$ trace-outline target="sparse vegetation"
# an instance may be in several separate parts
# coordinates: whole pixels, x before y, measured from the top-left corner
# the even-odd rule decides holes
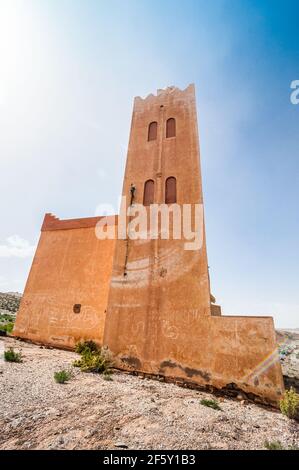
[[[75,351],[76,353],[81,354],[85,353],[86,352],[95,352],[99,350],[100,349],[98,345],[93,341],[92,340],[88,340],[86,341],[82,341],[76,344]]]
[[[278,347],[278,351],[280,360],[283,361],[287,358],[286,357],[290,355],[293,351],[293,346],[289,345],[282,345]]]
[[[107,381],[112,381],[113,379],[111,375],[111,372],[107,373],[103,373],[103,379]]]
[[[219,404],[216,400],[212,399],[202,399],[200,402],[200,404],[204,406],[209,407],[216,410],[221,410],[221,408]]]
[[[0,313],[0,322],[14,322],[15,317],[12,315],[8,313]]]
[[[22,357],[21,352],[15,352],[13,348],[11,347],[6,351],[4,353],[4,357],[5,361],[9,362],[13,362],[18,363],[22,362]]]
[[[71,374],[70,372],[65,370],[61,370],[54,373],[54,378],[56,382],[62,384],[70,380],[71,376]]]
[[[10,312],[11,312],[15,314],[18,310],[20,305],[21,298],[21,294],[12,292],[10,293],[4,293],[0,292],[0,313],[7,313],[9,316]]]
[[[264,445],[267,450],[284,450],[284,448],[280,441],[265,441]]]
[[[18,311],[20,303],[21,298],[21,294],[15,293],[0,293],[0,336],[5,336],[11,334],[13,329],[17,311]]]
[[[76,347],[76,352],[80,354],[81,358],[78,360],[74,361],[73,366],[78,367],[84,372],[92,372],[97,373],[104,374],[104,376],[110,376],[112,372],[111,370],[112,362],[109,354],[107,350],[98,346],[92,341],[87,341],[79,343]],[[107,380],[111,379],[103,377]]]
[[[14,325],[15,317],[9,313],[6,313],[0,312],[0,330],[2,334],[2,336],[6,336],[4,335],[9,334],[12,332]]]
[[[267,450],[299,450],[298,446],[294,445],[293,446],[285,447],[283,445],[280,441],[265,441],[264,445]]]
[[[251,404],[247,406],[241,405],[240,400],[233,400],[219,397],[206,392],[166,384],[158,380],[154,381],[142,380],[137,376],[119,372],[112,375],[113,381],[106,381],[105,374],[86,374],[70,366],[75,359],[81,359],[80,355],[61,349],[55,350],[8,337],[2,344],[6,351],[11,345],[15,351],[22,351],[23,364],[4,363],[0,375],[1,387],[1,430],[0,449],[10,448],[20,450],[31,448],[60,449],[112,449],[123,442],[130,449],[138,447],[146,449],[160,447],[181,449],[190,448],[226,450],[262,449],[270,454],[266,447],[273,447],[272,443],[277,441],[288,450],[298,450],[299,442],[296,421],[291,420],[267,407],[261,407]],[[71,380],[62,385],[54,380],[54,372],[68,370],[71,374]],[[200,405],[201,399],[216,399],[223,410],[219,411]],[[121,432],[127,422],[131,426],[128,433]],[[150,420],[155,422],[155,432],[147,424]],[[265,448],[265,441],[269,442]]]
[[[14,323],[12,322],[7,322],[9,323],[0,324],[0,331],[4,332],[5,336],[8,332],[9,335],[12,331],[14,326]]]
[[[281,413],[291,419],[297,418],[299,415],[299,395],[292,386],[290,389],[286,391],[284,396],[280,401],[280,407]]]

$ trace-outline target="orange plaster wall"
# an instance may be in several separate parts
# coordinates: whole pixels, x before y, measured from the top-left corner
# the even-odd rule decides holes
[[[205,235],[203,226],[203,242],[200,250],[194,251],[184,250],[186,239],[163,240],[160,236],[158,240],[117,240],[116,245],[108,304],[108,313],[105,328],[104,340],[112,351],[118,348],[120,340],[118,334],[126,335],[129,341],[133,341],[141,356],[150,355],[149,347],[154,350],[157,346],[150,340],[157,337],[157,329],[161,328],[160,317],[164,316],[167,325],[168,317],[174,311],[181,312],[185,309],[194,310],[202,316],[211,315],[210,290]],[[150,179],[154,181],[154,202],[161,205],[165,200],[165,183],[168,177],[177,178],[177,202],[180,206],[187,203],[198,204],[203,203],[194,85],[183,91],[176,89],[159,93],[155,96],[151,95],[145,99],[135,98],[126,167],[122,194],[129,199],[131,183],[135,186],[134,203],[143,203],[144,183]],[[166,123],[169,118],[176,118],[176,137],[166,139]],[[158,123],[157,140],[148,141],[148,125],[154,121]],[[133,321],[134,331],[130,330]]]
[[[46,215],[42,229],[41,235],[18,314],[14,330],[14,335],[34,341],[60,347],[73,347],[78,340],[85,338],[102,342],[114,248],[115,240],[98,240],[95,234],[95,224],[101,218],[78,219],[66,221],[61,221],[50,215]],[[76,315],[73,311],[74,304],[82,304],[81,312]]]
[[[195,310],[181,309],[170,309],[166,312],[147,309],[131,310],[127,307],[118,308],[121,313],[118,317],[107,318],[104,341],[114,353],[118,367],[127,370],[132,370],[169,377],[204,386],[211,386],[219,389],[229,387],[231,383],[244,392],[253,394],[275,405],[281,397],[284,390],[281,368],[278,358],[274,325],[271,317],[204,316]]]
[[[277,348],[273,319],[269,317],[240,317],[234,316],[200,317],[193,312],[185,312],[180,316],[176,315],[168,318],[170,334],[161,333],[158,339],[159,346],[156,357],[155,367],[166,376],[181,377],[201,385],[211,385],[219,389],[235,384],[238,388],[246,392],[255,394],[274,404],[280,399],[284,389],[280,363],[278,359]]]

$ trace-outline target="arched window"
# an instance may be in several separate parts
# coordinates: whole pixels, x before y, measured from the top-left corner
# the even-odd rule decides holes
[[[176,122],[174,118],[169,118],[166,123],[166,138],[175,137],[176,135]]]
[[[177,201],[176,179],[175,177],[174,177],[170,177],[166,179],[165,186],[165,203],[168,204],[176,203]]]
[[[148,133],[148,141],[152,141],[157,139],[157,122],[152,122],[149,124]]]
[[[149,180],[145,182],[144,189],[143,205],[145,206],[149,206],[149,205],[154,203],[154,182],[153,180]]]

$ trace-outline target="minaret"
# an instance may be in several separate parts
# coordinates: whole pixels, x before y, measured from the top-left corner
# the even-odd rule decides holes
[[[165,358],[164,352],[175,346],[176,336],[189,317],[205,317],[211,315],[210,290],[203,218],[200,226],[202,241],[199,249],[186,250],[186,239],[165,239],[133,240],[129,238],[116,241],[114,260],[107,312],[104,341],[116,356],[120,358],[123,367],[130,366],[151,372],[153,368],[153,363]],[[201,208],[203,201],[195,95],[194,84],[182,91],[174,87],[158,91],[156,96],[150,95],[144,99],[135,97],[126,167],[122,194],[130,204],[144,204],[149,214],[151,204],[175,204],[180,207],[183,215],[183,205],[190,205],[192,212],[196,204]],[[170,228],[174,225],[170,217]]]

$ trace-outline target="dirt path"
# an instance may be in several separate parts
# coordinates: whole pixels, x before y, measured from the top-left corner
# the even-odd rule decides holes
[[[43,348],[8,338],[0,338],[0,347],[4,342],[6,348],[12,346],[17,350],[22,349],[23,363],[0,363],[0,388],[1,396],[0,419],[0,449],[109,449],[126,447],[130,449],[263,449],[265,441],[281,441],[284,446],[299,445],[299,425],[290,421],[279,413],[264,409],[252,404],[245,404],[227,399],[218,399],[222,412],[200,405],[201,398],[216,398],[209,394],[181,388],[175,385],[162,383],[119,373],[113,374],[113,381],[106,381],[99,375],[82,373],[75,368],[73,378],[68,384],[56,384],[53,378],[54,372],[65,368],[70,368],[73,360],[78,357],[75,353]]]

